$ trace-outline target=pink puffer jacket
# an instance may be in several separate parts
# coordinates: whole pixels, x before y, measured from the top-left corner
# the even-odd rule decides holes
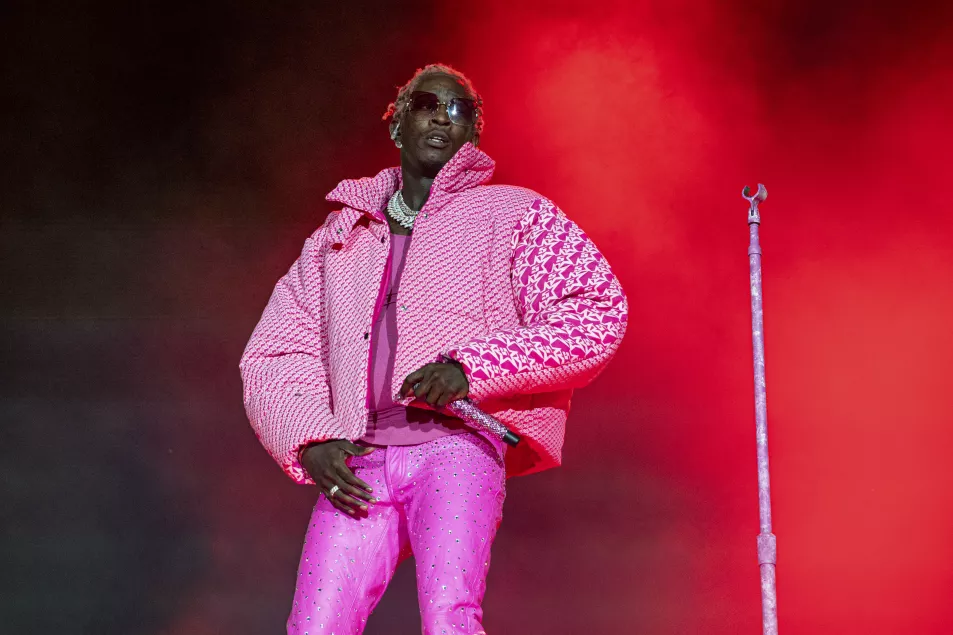
[[[443,168],[433,183],[429,199],[417,217],[399,291],[398,338],[392,389],[395,394],[406,375],[445,354],[461,362],[470,382],[469,397],[524,438],[506,454],[507,472],[510,476],[535,472],[559,465],[571,392],[593,380],[616,352],[626,328],[627,300],[610,267],[586,234],[549,201],[528,189],[488,184],[495,162],[468,142]],[[312,482],[298,461],[298,450],[308,443],[337,438],[356,440],[364,436],[368,410],[369,333],[376,314],[389,251],[390,232],[383,211],[389,198],[401,185],[401,170],[392,167],[371,178],[342,181],[326,198],[342,204],[306,242],[300,257],[278,283],[241,359],[245,409],[259,440],[290,477],[301,484]]]

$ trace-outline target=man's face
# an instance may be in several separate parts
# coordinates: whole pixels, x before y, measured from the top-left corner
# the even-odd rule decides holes
[[[400,127],[402,162],[406,161],[419,168],[422,174],[434,176],[439,169],[448,162],[464,143],[472,140],[477,144],[478,136],[474,139],[474,126],[456,124],[451,121],[444,106],[439,106],[435,112],[406,110],[402,115]],[[452,77],[445,75],[435,75],[425,79],[417,85],[416,91],[434,93],[441,103],[447,103],[454,98],[469,98],[464,86]]]

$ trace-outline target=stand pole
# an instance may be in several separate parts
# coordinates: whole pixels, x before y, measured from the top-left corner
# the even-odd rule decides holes
[[[759,241],[760,211],[759,204],[767,198],[767,189],[760,183],[756,195],[750,197],[750,189],[745,185],[742,196],[749,201],[748,219],[750,240],[748,252],[751,296],[755,410],[756,422],[760,532],[757,543],[761,585],[763,629],[764,635],[777,635],[776,558],[776,538],[772,531],[767,425],[762,293],[761,249]]]

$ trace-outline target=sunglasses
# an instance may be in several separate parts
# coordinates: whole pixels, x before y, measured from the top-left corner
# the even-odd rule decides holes
[[[411,94],[407,109],[416,116],[434,116],[441,106],[445,106],[449,120],[455,124],[465,126],[473,125],[476,117],[476,107],[473,99],[455,97],[446,102],[441,102],[435,94],[429,92],[417,91]]]

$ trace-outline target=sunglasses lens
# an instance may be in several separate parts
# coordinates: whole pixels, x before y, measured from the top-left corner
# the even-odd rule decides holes
[[[447,106],[447,115],[452,122],[459,125],[473,125],[475,118],[475,104],[472,99],[464,98],[452,98]],[[432,115],[437,112],[441,105],[437,95],[427,92],[415,92],[411,94],[408,107],[410,112],[422,116]]]
[[[426,92],[416,92],[411,95],[410,102],[410,108],[411,112],[435,112],[439,106],[439,100],[435,94]]]
[[[448,115],[451,121],[459,125],[470,125],[474,122],[475,106],[473,100],[461,98],[453,98],[448,105]]]

